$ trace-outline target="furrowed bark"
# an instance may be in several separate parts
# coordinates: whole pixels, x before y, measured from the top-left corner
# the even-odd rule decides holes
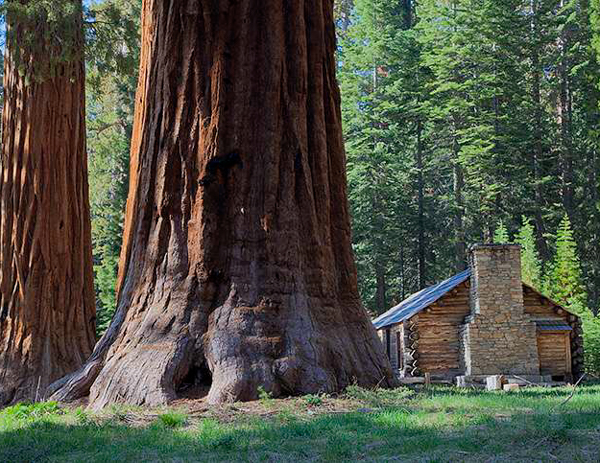
[[[82,16],[76,15],[67,19],[74,34],[73,57],[68,61],[51,62],[55,53],[61,52],[46,42],[46,24],[41,20],[22,21],[9,14],[7,18],[7,36],[16,40],[7,40],[4,75],[5,98],[3,113],[2,179],[0,183],[0,300],[0,406],[19,401],[41,399],[50,383],[79,368],[90,354],[95,341],[95,312],[85,138],[85,111]],[[38,52],[29,52],[19,44],[27,34],[36,36]]]
[[[256,399],[259,386],[276,395],[337,391],[354,382],[367,386],[391,385],[394,380],[383,349],[359,299],[351,245],[340,110],[340,96],[335,78],[333,4],[332,0],[143,1],[142,61],[132,151],[130,192],[119,275],[119,317],[111,327],[112,338],[94,354],[103,366],[74,374],[55,394],[62,397],[84,393],[91,378],[90,405],[97,409],[113,402],[156,405],[174,399],[183,383],[212,379],[209,402]]]

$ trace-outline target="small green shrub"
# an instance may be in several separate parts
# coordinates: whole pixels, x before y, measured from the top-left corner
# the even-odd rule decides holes
[[[112,419],[117,421],[118,422],[126,422],[127,420],[127,411],[123,406],[115,404],[113,404],[110,408],[110,414]]]
[[[314,406],[314,407],[322,405],[327,395],[323,393],[319,393],[321,394],[310,394],[303,397],[304,400],[308,406]]]
[[[172,429],[180,427],[185,425],[187,421],[187,415],[183,413],[175,411],[169,411],[158,416],[158,422],[164,426],[168,428],[172,428]]]
[[[266,403],[270,402],[273,398],[273,397],[272,393],[265,390],[263,386],[259,386],[257,389],[259,400],[264,403]]]
[[[57,402],[40,402],[38,403],[20,403],[5,409],[3,413],[7,418],[20,419],[18,420],[29,419],[33,419],[55,414],[60,414],[60,409]]]
[[[286,425],[295,421],[296,421],[296,417],[293,411],[289,409],[285,409],[287,410],[281,410],[276,416],[278,422],[282,424]]]

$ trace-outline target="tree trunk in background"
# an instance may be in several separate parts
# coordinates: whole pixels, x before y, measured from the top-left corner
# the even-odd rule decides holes
[[[22,400],[41,398],[48,384],[80,367],[91,352],[95,341],[95,303],[94,299],[84,114],[85,110],[82,15],[79,2],[79,14],[65,19],[73,23],[69,27],[74,35],[74,59],[51,64],[53,48],[44,41],[46,24],[39,20],[21,21],[9,14],[7,18],[7,33],[16,39],[7,41],[4,74],[5,101],[3,114],[2,180],[0,184],[0,255],[1,263],[0,286],[0,405]],[[19,44],[26,34],[34,34],[37,51],[28,51]]]
[[[592,149],[588,154],[585,165],[589,166],[588,173],[584,189],[584,197],[588,198],[589,203],[597,205],[600,204],[600,181],[599,177],[600,167],[600,161],[598,153]],[[600,270],[596,267],[592,267],[587,274],[588,281],[592,284],[588,284],[588,296],[590,309],[597,315],[600,308]],[[587,223],[591,225],[589,232],[591,236],[589,245],[592,250],[593,255],[600,256],[600,208],[591,208],[591,217],[589,217]]]
[[[376,305],[377,313],[381,314],[388,310],[387,303],[387,288],[386,281],[385,268],[382,263],[379,259],[375,264],[376,282]]]
[[[464,175],[461,167],[458,163],[454,163],[454,195],[455,203],[454,222],[456,270],[459,272],[466,269],[466,242],[464,226],[464,200],[463,196],[464,180]]]
[[[411,29],[413,25],[413,0],[401,0],[401,4],[403,12],[404,18],[404,26],[405,30]]]
[[[143,1],[142,59],[132,151],[130,192],[119,276],[119,299],[116,317],[85,368],[53,386],[55,397],[65,399],[81,396],[90,388],[90,404],[96,409],[114,401],[154,405],[174,400],[180,387],[208,369],[213,374],[209,402],[256,399],[258,386],[277,395],[337,391],[354,382],[367,386],[393,384],[392,372],[370,320],[359,299],[351,245],[340,112],[340,97],[335,77],[333,3],[329,0],[242,0],[235,2],[209,0]]]
[[[464,224],[464,217],[465,207],[463,194],[464,184],[464,175],[462,167],[459,162],[458,158],[459,152],[458,140],[455,138],[453,142],[453,180],[454,210],[453,216],[454,225],[455,247],[456,271],[460,272],[466,269],[466,240]]]
[[[416,161],[417,167],[418,208],[418,263],[419,285],[419,290],[425,288],[426,284],[426,254],[425,231],[425,224],[424,175],[423,171],[424,167],[423,156],[422,125],[421,119],[417,124],[417,157]]]
[[[400,245],[400,250],[399,262],[400,270],[400,279],[401,285],[400,292],[402,302],[406,298],[407,292],[406,288],[407,288],[406,276],[405,267],[404,246]]]
[[[540,165],[543,155],[543,146],[542,142],[543,132],[542,124],[543,120],[542,116],[543,112],[541,97],[541,80],[542,72],[539,55],[539,50],[537,44],[531,47],[532,85],[532,99],[534,107],[534,118],[533,129],[534,133],[532,162],[534,195],[535,199],[533,207],[534,211],[533,213],[536,226],[536,238],[539,251],[543,261],[547,261],[551,258],[546,238],[546,229],[545,222],[542,215],[542,205],[546,203],[542,189],[542,178]],[[536,38],[540,35],[539,28],[539,0],[531,0],[531,34],[532,38]]]
[[[568,55],[570,43],[570,35],[569,26],[565,26],[561,31],[559,42],[559,51],[560,55],[558,67],[559,86],[558,105],[557,110],[561,136],[560,149],[560,168],[562,183],[562,198],[563,206],[572,224],[576,223],[575,218],[574,189],[573,154],[573,149],[571,141],[571,113],[570,102],[571,98]],[[564,0],[561,0],[560,5],[562,9],[565,5]]]

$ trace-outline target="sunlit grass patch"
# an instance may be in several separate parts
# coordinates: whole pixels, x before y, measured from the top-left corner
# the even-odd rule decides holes
[[[159,415],[157,419],[157,423],[165,427],[174,429],[185,425],[187,421],[187,415],[184,413],[176,411],[169,411]]]
[[[523,461],[540,459],[542,448],[562,461],[587,460],[600,453],[600,392],[596,386],[582,386],[567,403],[573,388],[547,389],[527,389],[515,394],[490,393],[449,388],[378,390],[361,389],[355,386],[339,397],[323,396],[321,401],[304,397],[281,400],[270,398],[255,403],[218,407],[206,407],[206,413],[200,416],[184,407],[152,409],[116,406],[97,414],[81,408],[68,408],[55,403],[23,404],[0,411],[0,461],[120,461],[290,461],[384,461],[393,459],[427,461],[484,461],[493,455],[500,459]]]
[[[4,409],[0,414],[0,419],[5,420],[18,420],[37,419],[46,416],[60,414],[60,409],[57,402],[40,402],[38,403],[20,403]]]

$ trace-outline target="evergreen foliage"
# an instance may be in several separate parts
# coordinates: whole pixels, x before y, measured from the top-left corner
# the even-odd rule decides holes
[[[600,318],[592,313],[586,304],[587,300],[582,278],[581,264],[577,253],[574,235],[569,218],[565,215],[557,232],[556,239],[556,253],[546,278],[545,291],[550,297],[581,317],[583,324],[583,331],[585,362],[586,370],[596,373],[600,371]]]
[[[0,5],[0,13],[7,19],[6,41],[14,44],[11,48],[14,52],[13,60],[18,66],[21,73],[32,79],[41,80],[53,76],[61,62],[72,61],[80,56],[81,44],[81,31],[72,26],[83,19],[83,7],[82,0],[29,0],[25,2],[18,0],[5,0]],[[21,29],[25,29],[36,33],[23,33]]]
[[[19,28],[7,28],[6,41],[16,41],[19,46],[13,47],[19,54],[14,57],[22,72],[40,80],[50,76],[61,62],[74,60],[81,51],[80,33],[73,28],[74,21],[80,21],[85,27],[85,46],[88,65],[104,73],[109,72],[129,73],[136,66],[135,49],[139,48],[138,37],[140,7],[139,2],[128,2],[121,0],[102,0],[95,2],[84,2],[76,0],[4,0],[0,5],[0,13],[6,18],[11,18],[15,24],[36,24],[36,34],[22,34]],[[50,59],[37,59],[42,54]]]
[[[559,226],[556,236],[556,253],[547,275],[546,291],[549,296],[558,302],[567,306],[575,304],[585,304],[585,291],[582,282],[582,276],[580,260],[577,254],[576,245],[573,232],[569,218],[565,215]]]
[[[586,371],[595,375],[600,374],[600,317],[594,314],[582,307],[580,311],[583,324],[584,354]]]
[[[344,95],[342,110],[345,122],[348,159],[348,176],[354,225],[355,248],[358,262],[361,288],[369,307],[375,312],[380,313],[412,291],[419,289],[418,277],[412,280],[403,277],[404,270],[417,260],[414,248],[408,245],[413,240],[414,221],[411,216],[417,211],[405,208],[416,197],[414,175],[424,175],[424,166],[419,169],[415,162],[416,140],[415,131],[418,124],[420,107],[403,93],[408,87],[415,95],[423,90],[419,81],[418,47],[411,32],[406,29],[404,12],[396,4],[383,0],[356,0],[352,25],[345,31],[342,45],[340,80]]]
[[[502,221],[500,221],[500,223],[494,234],[494,243],[499,244],[505,244],[510,243],[510,239],[508,230]]]
[[[360,0],[344,3],[345,11],[352,11],[348,21],[340,21],[340,78],[343,100],[343,114],[349,162],[349,185],[354,224],[354,240],[362,295],[368,307],[376,313],[416,290],[464,268],[466,245],[477,242],[505,241],[505,236],[493,236],[500,221],[507,230],[520,230],[515,240],[523,246],[524,276],[534,287],[542,287],[541,268],[552,266],[552,237],[566,212],[573,226],[573,237],[579,257],[586,305],[597,311],[600,304],[600,254],[600,157],[598,153],[598,59],[598,2],[576,0],[560,2],[556,0],[449,0],[395,1]],[[386,307],[380,307],[382,291],[385,295]],[[532,218],[522,224],[522,217]]]
[[[523,222],[515,239],[515,243],[521,246],[522,277],[524,282],[536,289],[541,291],[542,283],[542,273],[540,257],[536,247],[535,229],[530,219],[523,217],[522,220]]]
[[[97,328],[99,336],[106,330],[116,308],[116,283],[123,229],[124,211],[128,192],[129,174],[129,152],[133,123],[133,115],[140,47],[138,34],[142,0],[132,2],[124,0],[106,0],[90,6],[89,17],[94,19],[93,32],[88,33],[88,72],[87,76],[88,104],[87,114],[90,194],[95,281],[97,300]]]

